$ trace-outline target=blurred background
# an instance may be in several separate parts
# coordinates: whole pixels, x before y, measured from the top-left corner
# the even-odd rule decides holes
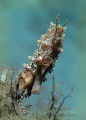
[[[52,78],[54,72],[55,74],[55,80],[56,84],[62,81],[65,84],[60,87],[56,90],[61,89],[63,92],[65,97],[69,92],[70,92],[73,87],[75,90],[72,94],[72,98],[69,98],[65,101],[64,105],[67,107],[72,107],[68,114],[74,114],[72,115],[74,116],[64,117],[64,120],[69,118],[71,120],[81,120],[81,119],[85,120],[86,118],[86,113],[85,115],[86,107],[85,103],[86,101],[86,79],[85,81],[86,75],[85,71],[86,67],[86,57],[85,53],[86,49],[86,12],[86,1],[84,0],[0,0],[0,67],[4,66],[11,67],[13,66],[17,71],[21,69],[23,69],[23,63],[29,63],[27,56],[32,56],[34,55],[34,51],[38,48],[37,44],[37,40],[40,39],[41,35],[47,32],[48,28],[49,28],[50,22],[56,22],[56,16],[60,14],[59,24],[63,25],[64,22],[70,17],[69,21],[66,25],[67,29],[65,32],[66,35],[64,39],[64,51],[60,56],[52,74],[48,74],[47,76]],[[38,101],[39,96],[46,99],[47,99],[47,95],[43,92],[38,96],[36,96],[32,95],[29,99],[25,99],[26,103],[36,104],[34,103]],[[50,90],[51,86],[51,81],[49,80],[43,84],[44,87]],[[74,115],[75,113],[76,115],[75,117]]]

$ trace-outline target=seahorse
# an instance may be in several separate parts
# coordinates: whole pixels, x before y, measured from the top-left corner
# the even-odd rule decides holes
[[[29,56],[28,58],[31,62],[29,64],[25,64],[24,62],[24,69],[26,70],[21,71],[20,77],[19,77],[16,79],[18,82],[18,78],[19,78],[19,91],[22,91],[23,94],[25,90],[29,90],[28,91],[27,95],[31,95],[31,93],[32,93],[36,95],[40,94],[41,87],[42,81],[43,83],[45,81],[45,77],[47,73],[52,71],[53,67],[55,66],[55,62],[56,62],[61,52],[62,54],[63,50],[63,40],[65,36],[66,35],[62,33],[66,30],[65,24],[69,21],[67,20],[61,27],[60,24],[58,25],[59,18],[59,14],[56,18],[56,24],[55,24],[51,22],[50,21],[50,26],[46,34],[42,35],[40,39],[41,40],[37,40],[38,42],[38,48],[39,49],[35,50],[33,58],[32,56]],[[15,83],[15,80],[14,81]]]

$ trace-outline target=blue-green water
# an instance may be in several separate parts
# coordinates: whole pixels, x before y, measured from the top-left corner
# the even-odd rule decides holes
[[[68,112],[71,114],[76,114],[76,116],[68,117],[71,120],[84,120],[86,119],[85,110],[86,112],[86,107],[85,103],[86,99],[86,89],[85,84],[86,86],[86,79],[85,81],[86,75],[85,71],[86,67],[86,52],[85,54],[86,48],[86,18],[85,14],[86,8],[86,2],[85,0],[79,1],[81,0],[14,0],[16,1],[11,0],[7,1],[8,0],[0,0],[0,63],[2,63],[6,66],[10,67],[12,66],[17,69],[23,69],[22,64],[25,63],[29,63],[27,56],[32,55],[33,55],[35,49],[37,49],[37,39],[40,39],[41,34],[42,34],[46,33],[49,27],[49,25],[51,21],[55,23],[55,19],[57,15],[60,15],[60,18],[59,23],[62,25],[70,16],[70,19],[66,26],[67,26],[67,28],[66,33],[65,31],[66,36],[64,40],[64,51],[60,56],[56,65],[54,69],[56,84],[63,80],[64,84],[64,85],[59,88],[63,91],[64,95],[66,95],[70,92],[73,87],[75,90],[72,95],[72,98],[68,98],[65,102],[65,106],[70,106],[71,108],[72,109]],[[38,99],[38,96],[33,96],[29,99],[24,100],[31,103],[35,103]],[[47,83],[42,84],[49,89],[50,89],[51,85],[50,81],[45,82]],[[44,98],[45,94],[43,92],[40,96]],[[49,74],[48,74],[47,76],[53,76]],[[64,119],[68,119],[66,118],[64,117]],[[34,100],[35,97],[35,102]]]

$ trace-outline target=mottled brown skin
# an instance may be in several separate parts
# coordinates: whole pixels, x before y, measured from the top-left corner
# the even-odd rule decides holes
[[[21,86],[24,90],[28,88],[33,85],[34,81],[34,76],[32,71],[28,69],[27,69],[21,73],[21,79],[24,81],[18,85]]]
[[[63,39],[65,35],[62,33],[64,32],[66,28],[64,28],[64,26],[68,21],[68,20],[65,22],[63,26],[58,26],[59,15],[58,17],[57,15],[56,21],[56,25],[52,23],[51,24],[50,28],[49,28],[47,33],[46,34],[42,36],[40,40],[38,40],[39,46],[38,44],[39,48],[35,51],[35,55],[34,58],[33,56],[34,60],[32,60],[30,64],[25,66],[25,70],[21,72],[20,82],[19,85],[19,89],[22,89],[23,91],[27,89],[29,89],[29,91],[30,93],[32,89],[32,93],[35,93],[35,95],[37,90],[37,94],[40,93],[39,88],[41,85],[43,81],[46,74],[51,71],[54,66],[55,66],[55,62],[58,58],[60,54],[63,50],[62,48],[63,46]]]

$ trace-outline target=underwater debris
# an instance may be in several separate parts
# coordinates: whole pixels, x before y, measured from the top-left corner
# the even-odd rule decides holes
[[[10,77],[9,77],[11,72],[9,68],[7,70],[6,68],[0,78],[0,83],[4,83],[3,84],[7,82]],[[8,77],[8,75],[9,75],[9,76]]]
[[[1,81],[0,84],[0,120],[10,120],[8,119],[13,120],[27,120],[30,118],[26,115],[30,112],[26,110],[26,106],[24,107],[23,108],[23,104],[21,100],[19,101],[15,98],[17,97],[16,95],[18,94],[14,94],[14,86],[12,82],[14,73],[12,70],[9,70],[9,73],[7,69],[5,69],[1,76],[4,76],[4,77],[0,77],[2,78],[5,78],[5,75],[6,75],[6,78],[9,78],[9,79],[4,79],[4,81],[2,82],[0,78],[0,81]]]

